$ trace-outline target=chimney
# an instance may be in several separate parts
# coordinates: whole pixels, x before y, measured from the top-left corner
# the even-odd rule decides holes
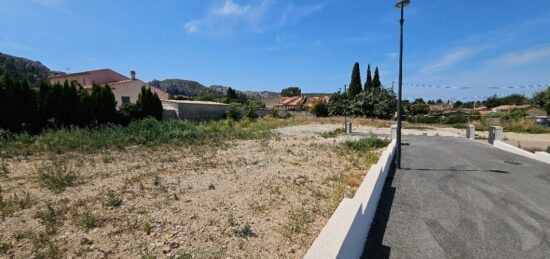
[[[131,72],[130,70],[131,80],[136,80],[136,72],[132,70]]]

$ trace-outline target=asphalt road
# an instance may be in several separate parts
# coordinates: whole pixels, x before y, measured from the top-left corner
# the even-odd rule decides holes
[[[403,154],[402,168],[390,174],[385,184],[382,196],[365,248],[364,258],[550,258],[550,165],[502,151],[485,144],[471,141],[464,138],[440,137],[420,137],[404,137]]]

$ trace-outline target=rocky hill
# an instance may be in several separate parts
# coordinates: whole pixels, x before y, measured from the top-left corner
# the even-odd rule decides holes
[[[225,96],[229,87],[220,85],[214,85],[207,87],[195,81],[186,80],[178,79],[167,79],[162,81],[154,80],[148,83],[151,85],[157,87],[173,95],[180,95],[187,96],[191,97],[200,95],[204,93],[209,93],[215,95],[213,96],[221,97]],[[264,91],[260,92],[256,91],[248,91],[244,92],[236,90],[245,94],[251,99],[257,100],[262,99],[279,97],[279,94],[274,92]]]
[[[47,67],[42,64],[38,61],[33,61],[25,58],[17,57],[2,53],[0,53],[0,75],[6,74],[15,79],[20,79],[27,80],[31,83],[34,84],[43,80],[47,80],[48,76],[56,74],[60,74],[63,72],[52,71]]]

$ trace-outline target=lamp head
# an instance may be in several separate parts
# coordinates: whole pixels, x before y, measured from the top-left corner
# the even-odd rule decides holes
[[[409,5],[410,4],[410,0],[401,0],[403,1],[398,1],[400,2],[396,3],[395,7],[399,8],[403,8]]]

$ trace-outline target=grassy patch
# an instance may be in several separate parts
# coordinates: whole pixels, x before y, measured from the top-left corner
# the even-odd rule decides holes
[[[160,121],[153,119],[145,119],[131,123],[126,127],[111,125],[94,128],[71,128],[48,131],[36,136],[30,136],[26,134],[20,134],[11,139],[3,140],[0,146],[10,155],[29,155],[41,152],[63,153],[73,151],[90,152],[108,148],[121,148],[138,145],[147,146],[156,146],[164,144],[191,145],[209,145],[220,144],[228,141],[242,139],[258,139],[270,137],[272,129],[289,125],[297,122],[291,120],[267,118],[253,121],[245,120],[236,122],[232,121],[192,122],[182,120]]]
[[[326,132],[322,132],[320,135],[324,138],[335,138],[345,133],[345,129],[343,128],[337,128],[337,129],[330,131]]]
[[[538,126],[534,120],[524,119],[511,119],[507,120],[499,118],[486,118],[481,120],[473,122],[477,130],[488,131],[491,126],[502,126],[505,132],[527,133],[534,134],[541,134],[550,133],[550,127]]]
[[[90,210],[86,209],[84,211],[80,213],[75,216],[74,221],[75,225],[80,226],[86,229],[91,229],[99,226],[98,215],[93,213]]]
[[[386,147],[391,141],[384,139],[372,136],[371,137],[363,138],[359,140],[351,141],[347,141],[343,143],[344,146],[349,149],[361,152],[367,152],[371,150]]]
[[[15,193],[7,198],[3,198],[2,189],[0,186],[0,218],[3,219],[7,216],[11,215],[17,211],[25,209],[30,208],[33,202],[32,203],[31,197],[29,193],[25,193],[20,197]]]
[[[71,168],[68,163],[64,163],[54,162],[52,165],[44,167],[41,172],[39,178],[40,182],[46,187],[51,190],[57,193],[63,192],[67,187],[71,187],[77,185],[77,175]]]
[[[105,207],[109,208],[111,209],[116,208],[121,206],[123,201],[119,194],[112,190],[107,190],[107,191],[105,194],[103,203]]]
[[[310,211],[303,207],[299,207],[297,208],[293,208],[288,211],[287,219],[286,223],[282,227],[282,235],[289,240],[293,240],[299,235],[308,232],[310,224],[314,221]]]

